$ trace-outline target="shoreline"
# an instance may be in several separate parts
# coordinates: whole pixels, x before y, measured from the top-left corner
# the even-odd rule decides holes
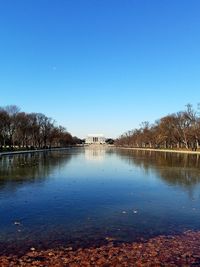
[[[148,239],[146,242],[142,242],[124,243],[116,245],[113,243],[112,238],[108,239],[108,243],[98,247],[94,247],[74,249],[71,247],[64,247],[52,249],[38,250],[32,246],[27,253],[20,255],[12,254],[8,256],[0,256],[0,266],[4,267],[19,266],[24,266],[29,267],[33,266],[48,267],[57,266],[61,267],[72,266],[76,267],[102,266],[102,267],[109,266],[200,266],[200,231],[187,231],[177,235],[163,235]]]
[[[57,148],[43,149],[27,150],[11,151],[4,152],[0,152],[0,157],[4,156],[13,155],[20,154],[35,153],[39,152],[54,151],[64,150],[68,150],[72,147],[67,147],[65,148]]]
[[[182,150],[178,150],[162,149],[146,148],[142,148],[126,147],[121,147],[117,146],[114,148],[121,149],[131,150],[146,151],[159,152],[172,153],[176,153],[189,154],[193,154],[200,155],[200,151],[192,151]]]

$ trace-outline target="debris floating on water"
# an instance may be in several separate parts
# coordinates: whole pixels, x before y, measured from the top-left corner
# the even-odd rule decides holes
[[[18,221],[16,221],[15,220],[14,225],[20,225],[22,224]]]

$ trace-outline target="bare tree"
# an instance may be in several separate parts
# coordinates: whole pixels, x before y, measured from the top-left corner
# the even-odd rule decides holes
[[[43,148],[54,146],[63,146],[73,144],[75,139],[73,140],[72,136],[67,131],[64,127],[54,125],[56,124],[54,120],[40,113],[30,113],[20,112],[20,110],[17,106],[13,105],[12,106],[0,107],[0,144],[1,148],[8,146],[11,148],[16,145],[20,148],[21,147],[27,147],[25,148],[33,147],[38,148],[45,147]]]
[[[154,124],[150,125],[149,122],[143,122],[140,128],[127,132],[118,138],[115,142],[118,145],[127,146],[155,148],[169,148],[167,149],[180,148],[191,149],[195,150],[199,148],[200,144],[200,116],[199,112],[200,105],[196,112],[193,108],[191,104],[187,104],[185,110],[163,117],[155,122]]]

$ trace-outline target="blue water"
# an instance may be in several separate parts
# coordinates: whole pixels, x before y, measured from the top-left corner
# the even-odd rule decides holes
[[[161,234],[175,234],[189,229],[194,230],[200,229],[200,160],[198,155],[190,155],[113,149],[81,148],[73,148],[68,150],[42,153],[32,153],[24,155],[5,156],[0,159],[0,241],[1,251],[18,250],[33,247],[40,248],[64,245],[71,246],[86,246],[102,244],[107,242],[107,237],[111,238],[116,242],[131,242],[137,240],[144,239]]]

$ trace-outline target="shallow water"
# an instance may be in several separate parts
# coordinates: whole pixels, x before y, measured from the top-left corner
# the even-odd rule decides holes
[[[44,248],[62,245],[81,246],[97,245],[107,242],[108,237],[118,242],[130,242],[141,239],[145,239],[161,234],[175,234],[190,229],[196,230],[200,228],[200,155],[193,155],[157,152],[113,149],[82,148],[73,148],[68,150],[40,153],[33,153],[21,155],[5,156],[0,159],[0,242],[1,254],[10,251],[21,251],[31,247]]]

